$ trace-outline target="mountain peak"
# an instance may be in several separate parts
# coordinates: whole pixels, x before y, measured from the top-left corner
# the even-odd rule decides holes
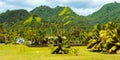
[[[76,14],[72,11],[73,10],[68,7],[69,6],[65,7],[67,6],[61,7],[62,6],[57,6],[54,8],[53,8],[46,6],[41,6],[37,7],[30,12],[30,13],[34,15],[34,14],[39,16],[40,17],[41,17],[45,20],[51,20],[49,21],[54,20],[56,20],[56,17],[57,19],[60,13],[63,14],[64,13],[68,15],[68,13],[69,13],[76,16],[78,14]]]

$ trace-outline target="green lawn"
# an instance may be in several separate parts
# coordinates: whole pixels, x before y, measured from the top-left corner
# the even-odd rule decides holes
[[[79,53],[77,57],[75,54],[50,54],[51,51],[50,50],[48,47],[29,47],[21,45],[0,45],[0,60],[120,60],[120,54],[105,54],[94,52],[89,52],[86,48],[85,46],[76,47],[72,47],[72,48],[76,48],[79,49]]]

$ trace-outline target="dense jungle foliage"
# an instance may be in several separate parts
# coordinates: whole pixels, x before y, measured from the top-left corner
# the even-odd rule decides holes
[[[88,34],[90,35],[89,37],[90,39],[89,38],[89,43],[87,48],[90,49],[102,52],[109,53],[120,53],[120,28],[119,28],[117,24],[116,26],[116,24],[112,22],[108,22],[107,24],[103,25],[98,24],[96,25],[95,26],[93,30],[94,31],[92,31]]]
[[[16,39],[21,37],[22,39],[23,37],[26,42],[24,43],[29,46],[31,45],[34,46],[50,46],[47,44],[54,44],[58,45],[56,46],[61,48],[57,50],[61,50],[65,52],[63,53],[66,53],[66,50],[62,49],[63,45],[68,46],[77,45],[87,45],[88,43],[88,48],[95,50],[111,53],[118,53],[116,52],[120,50],[119,48],[120,46],[120,42],[119,38],[120,38],[119,34],[120,28],[119,29],[120,23],[120,17],[119,19],[120,13],[120,3],[114,2],[115,3],[110,3],[105,5],[99,10],[92,14],[87,16],[80,16],[75,13],[75,11],[74,13],[70,7],[62,7],[58,6],[54,8],[50,8],[49,6],[41,6],[37,7],[29,12],[23,9],[15,10],[7,10],[7,11],[0,14],[0,43],[7,43],[5,44],[12,43],[16,43]],[[65,42],[59,42],[56,44],[56,40],[65,40],[61,38],[64,36],[66,37]],[[58,53],[60,52],[56,52],[54,53]],[[110,21],[112,22],[109,22]],[[53,38],[50,38],[51,37]],[[67,44],[64,44],[65,43]]]

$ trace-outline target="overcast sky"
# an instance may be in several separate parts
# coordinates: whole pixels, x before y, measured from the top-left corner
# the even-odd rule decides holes
[[[104,4],[109,3],[116,1],[116,2],[120,2],[120,0],[0,0],[0,13],[4,12],[9,9],[9,10],[18,9],[25,9],[29,11],[33,9],[38,6],[42,5],[46,5],[52,7],[52,8],[58,6],[56,5],[63,6],[68,6],[73,10],[75,10],[73,11],[80,15],[84,15],[85,16],[90,14],[96,11],[101,8]]]

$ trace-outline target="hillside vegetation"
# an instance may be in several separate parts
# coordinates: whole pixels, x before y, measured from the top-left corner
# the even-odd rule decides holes
[[[120,3],[114,2],[115,3],[110,3],[106,4],[99,10],[90,15],[86,16],[80,16],[75,13],[70,7],[66,6],[64,7],[58,6],[54,8],[52,8],[48,6],[40,6],[35,8],[29,12],[23,9],[13,10],[7,10],[7,11],[0,14],[0,39],[1,37],[0,42],[9,43],[15,43],[16,38],[21,37],[22,37],[26,40],[24,41],[32,41],[35,46],[40,43],[37,42],[41,42],[48,41],[47,38],[50,36],[59,36],[57,35],[61,36],[59,37],[66,36],[68,42],[71,43],[72,41],[72,43],[77,45],[77,43],[79,43],[78,45],[85,45],[87,44],[89,39],[92,37],[87,34],[93,30],[93,26],[97,24],[103,25],[108,23],[110,21],[115,24],[119,27],[120,25],[120,7]],[[104,27],[103,31],[105,28],[105,26],[102,27]],[[99,32],[96,33],[99,35]],[[119,40],[118,38],[117,40]]]

